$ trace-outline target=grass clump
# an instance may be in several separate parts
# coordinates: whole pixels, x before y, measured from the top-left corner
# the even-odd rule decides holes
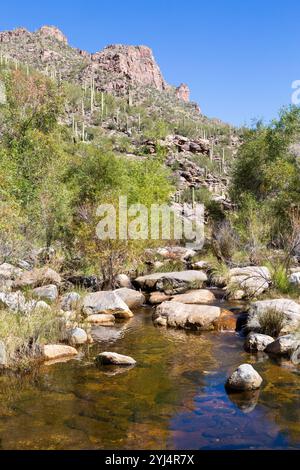
[[[281,312],[275,309],[270,309],[265,312],[261,315],[259,320],[260,326],[260,332],[263,334],[268,335],[275,338],[278,337],[284,325],[284,314]]]
[[[65,323],[55,310],[41,310],[43,311],[36,310],[27,315],[19,313],[14,313],[4,310],[0,311],[0,339],[5,345],[7,360],[7,366],[16,369],[29,369],[35,361],[41,360],[42,346],[45,344],[61,342],[65,335]]]

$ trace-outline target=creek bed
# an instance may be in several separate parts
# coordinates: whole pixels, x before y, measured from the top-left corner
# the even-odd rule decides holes
[[[300,379],[299,368],[292,366],[288,361],[275,362],[265,355],[250,355],[243,351],[243,339],[238,334],[229,332],[190,332],[154,327],[152,323],[152,309],[142,307],[129,322],[120,323],[113,327],[100,327],[94,330],[96,343],[75,360],[44,366],[30,375],[20,376],[4,374],[0,375],[0,444],[2,449],[273,449],[300,448]],[[251,362],[264,379],[261,390],[253,393],[228,395],[223,386],[229,373],[242,362]],[[136,367],[129,369],[109,367],[97,368],[94,363],[95,354],[104,351],[114,351],[134,357],[138,362]]]

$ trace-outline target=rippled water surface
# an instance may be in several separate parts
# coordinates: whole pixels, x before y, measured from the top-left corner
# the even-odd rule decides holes
[[[69,362],[47,365],[32,375],[21,377],[0,375],[0,448],[5,449],[243,449],[265,449],[300,448],[300,370],[286,362],[274,363],[266,356],[251,356],[243,351],[243,341],[237,334],[212,332],[204,333],[178,331],[154,327],[151,319],[152,309],[142,309],[128,322],[113,328],[102,327],[95,330],[96,344],[80,358]],[[227,375],[237,366],[244,362],[252,362],[264,380],[262,389],[255,393],[227,395],[224,385]],[[132,369],[105,368],[97,370],[93,360],[97,353],[106,350],[132,355],[139,363]]]

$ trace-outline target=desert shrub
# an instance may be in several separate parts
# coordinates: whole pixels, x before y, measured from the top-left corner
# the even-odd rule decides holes
[[[259,318],[260,328],[260,333],[271,336],[275,338],[278,337],[284,325],[284,314],[274,309],[269,309],[261,314]]]
[[[232,227],[228,219],[221,222],[216,224],[215,224],[213,228],[212,239],[212,249],[218,260],[230,262],[235,252],[239,246],[239,240],[237,234]]]

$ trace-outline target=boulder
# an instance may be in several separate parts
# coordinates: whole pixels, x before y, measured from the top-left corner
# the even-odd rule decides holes
[[[220,317],[221,313],[221,309],[218,307],[203,305],[191,305],[170,301],[166,301],[157,307],[153,317],[155,324],[164,323],[169,327],[199,330],[210,330],[215,328],[213,324],[216,319]],[[165,318],[166,322],[163,322]]]
[[[108,326],[113,326],[115,323],[115,319],[114,315],[110,314],[92,314],[94,315],[89,315],[86,319],[87,322],[91,324],[97,325]]]
[[[51,302],[54,302],[58,297],[58,290],[56,286],[57,285],[47,285],[49,286],[44,286],[36,288],[32,291],[34,297],[41,299],[47,300]]]
[[[163,302],[170,300],[173,297],[167,295],[162,292],[152,292],[149,299],[149,303],[152,305],[157,305]]]
[[[0,279],[9,280],[14,280],[14,279],[22,274],[22,269],[16,267],[8,263],[4,263],[0,265]]]
[[[270,336],[262,334],[252,332],[250,333],[249,333],[245,341],[245,345],[244,346],[246,351],[251,352],[255,352],[264,351],[268,345],[274,341],[274,339]]]
[[[43,355],[46,361],[47,360],[53,360],[61,358],[72,357],[77,355],[78,353],[76,349],[70,346],[64,345],[58,344],[60,345],[56,345],[50,344],[52,345],[45,345],[43,348]]]
[[[159,291],[163,292],[167,295],[172,295],[181,293],[185,292],[190,289],[195,288],[202,288],[203,283],[207,281],[207,277],[205,273],[201,271],[193,270],[176,272],[162,273],[156,273],[144,276],[138,277],[135,281],[139,288],[146,291]]]
[[[132,285],[130,278],[125,274],[120,274],[116,276],[115,281],[117,287],[120,288],[125,288],[132,289],[133,286]]]
[[[281,336],[269,344],[268,345],[265,350],[267,353],[282,356],[291,356],[296,349],[300,346],[300,339],[296,337],[296,336],[292,334],[288,334],[288,335]]]
[[[210,291],[206,289],[199,289],[197,290],[192,290],[187,292],[183,294],[179,294],[172,298],[172,301],[178,302],[186,304],[206,304],[212,302],[216,300],[215,295]]]
[[[8,363],[7,356],[6,347],[3,341],[0,340],[0,367],[6,367]]]
[[[19,312],[24,313],[28,311],[28,310],[32,308],[32,303],[28,303],[25,298],[22,292],[18,291],[19,292],[9,293],[5,293],[1,292],[0,295],[0,306],[1,306],[13,312]]]
[[[133,289],[128,288],[124,287],[125,288],[121,288],[114,291],[125,303],[129,308],[130,309],[132,309],[140,307],[144,304],[145,304],[146,300],[143,294],[140,292]]]
[[[50,268],[46,267],[42,268],[37,268],[30,271],[25,271],[16,279],[14,284],[16,288],[32,287],[33,288],[47,285],[51,284],[58,285],[62,282],[61,276],[57,272]]]
[[[287,333],[291,332],[295,330],[299,327],[300,321],[300,305],[293,300],[289,299],[279,298],[281,299],[276,299],[257,301],[250,304],[249,313],[247,324],[248,329],[256,332],[260,332],[260,319],[262,315],[269,311],[275,311],[283,314],[283,327],[280,333]]]
[[[110,291],[101,291],[99,292],[93,293],[86,296],[83,300],[83,312],[89,316],[93,314],[111,314],[118,318],[131,318],[133,315],[129,308],[119,295],[114,292]]]
[[[172,246],[170,247],[166,247],[160,248],[157,250],[157,254],[161,256],[162,258],[170,260],[186,261],[196,255],[196,253],[194,250],[184,247],[176,246]]]
[[[243,364],[238,367],[228,379],[226,383],[226,388],[232,390],[241,391],[254,390],[259,389],[261,385],[263,380],[256,370],[249,364]]]
[[[34,310],[39,311],[51,310],[51,308],[46,302],[42,301],[38,301],[35,303]]]
[[[80,301],[81,297],[77,292],[69,292],[62,297],[60,302],[61,308],[61,309],[65,311],[69,311],[73,309],[76,309]]]
[[[99,365],[108,365],[131,366],[136,364],[136,361],[131,357],[112,352],[103,352],[96,357],[96,363]]]
[[[67,333],[68,339],[71,345],[81,345],[87,343],[88,339],[88,336],[86,332],[82,329],[77,327],[71,330]]]
[[[261,266],[247,266],[249,267],[238,268],[234,268],[229,270],[229,282],[227,286],[227,292],[230,299],[232,294],[233,296],[235,291],[239,291],[243,291],[245,297],[257,296],[261,294],[268,289],[271,280],[271,276],[269,271],[267,267]],[[240,292],[240,296],[242,295]]]

